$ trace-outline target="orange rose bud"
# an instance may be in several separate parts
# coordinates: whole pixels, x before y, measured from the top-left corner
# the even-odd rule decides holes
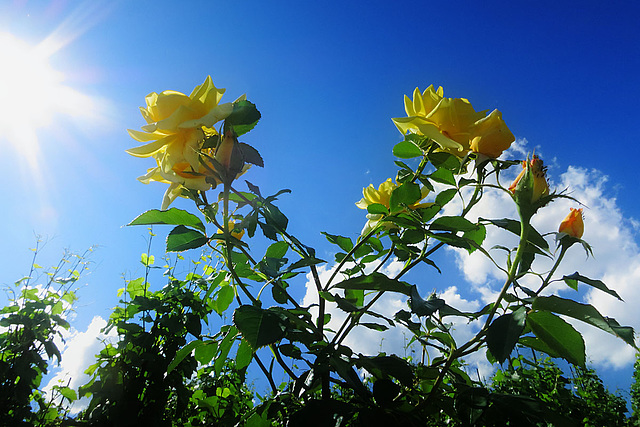
[[[570,236],[580,239],[582,237],[584,230],[584,225],[583,220],[582,209],[577,209],[571,208],[570,212],[567,216],[561,223],[558,230],[561,233],[565,233]]]
[[[530,170],[532,175],[531,203],[537,202],[541,197],[549,194],[549,188],[546,176],[546,169],[543,164],[543,161],[538,156],[534,155],[530,161],[523,161],[522,164],[523,169],[513,182],[508,189],[515,194],[516,188],[521,180],[524,178],[528,170]]]

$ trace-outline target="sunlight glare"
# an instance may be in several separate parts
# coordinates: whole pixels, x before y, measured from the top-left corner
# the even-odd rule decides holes
[[[27,164],[31,173],[37,177],[40,171],[38,158],[40,151],[37,130],[49,126],[58,114],[74,118],[85,115],[93,109],[91,98],[63,84],[65,75],[51,67],[49,59],[53,52],[45,48],[45,43],[32,46],[8,33],[0,33],[0,55],[4,64],[0,66],[0,143],[3,139],[12,146]]]

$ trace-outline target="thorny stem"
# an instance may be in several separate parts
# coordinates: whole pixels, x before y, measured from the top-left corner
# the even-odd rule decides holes
[[[549,272],[547,276],[544,280],[541,286],[535,294],[538,295],[551,283],[551,279],[554,274],[567,251],[568,246],[562,244],[560,253],[552,268]]]
[[[486,333],[490,324],[501,305],[502,300],[513,283],[516,277],[527,243],[528,234],[530,229],[529,221],[530,217],[524,217],[520,211],[521,225],[521,230],[520,239],[517,251],[512,264],[508,272],[508,276],[483,326],[473,339],[457,349],[451,352],[437,378],[429,395],[428,399],[432,397],[443,380],[453,362],[459,358],[476,350],[480,347],[482,338]],[[467,351],[472,347],[473,351]]]

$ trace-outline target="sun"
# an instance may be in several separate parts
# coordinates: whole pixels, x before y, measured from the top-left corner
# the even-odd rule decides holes
[[[64,74],[52,67],[48,60],[56,51],[48,47],[52,44],[44,42],[34,46],[17,38],[11,34],[0,32],[0,57],[2,61],[0,68],[0,144],[7,142],[12,146],[33,173],[39,172],[39,149],[38,130],[49,126],[59,115],[72,117],[85,114],[93,108],[91,98],[66,85]]]

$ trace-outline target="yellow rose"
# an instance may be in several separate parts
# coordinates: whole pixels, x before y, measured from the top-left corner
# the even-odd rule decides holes
[[[423,135],[435,141],[443,150],[461,157],[465,155],[470,151],[481,153],[491,157],[498,157],[515,139],[502,120],[500,112],[496,110],[486,117],[486,111],[476,112],[468,100],[464,98],[443,98],[443,90],[440,86],[436,92],[432,84],[422,93],[416,88],[411,99],[405,95],[405,110],[408,117],[404,118],[393,118],[394,123],[403,135],[409,132]]]
[[[498,110],[494,110],[486,117],[476,122],[473,134],[477,135],[472,138],[470,147],[472,152],[480,153],[492,158],[498,158],[504,150],[508,149],[515,138],[504,122],[501,114]]]
[[[372,184],[363,189],[363,197],[360,201],[356,202],[356,206],[361,209],[367,209],[370,204],[380,204],[384,206],[388,209],[390,208],[390,200],[392,192],[400,186],[393,182],[391,177],[384,182],[380,184],[377,190],[375,188]],[[368,221],[362,231],[363,236],[376,227],[384,215],[382,214],[374,214],[368,213],[367,216]],[[432,205],[432,203],[418,203],[428,195],[429,191],[426,187],[421,187],[421,198],[407,208],[411,209],[415,209]]]
[[[177,91],[165,91],[159,94],[153,92],[146,97],[146,108],[140,106],[140,111],[148,124],[142,127],[142,131],[128,130],[131,137],[141,142],[147,142],[147,144],[127,150],[129,154],[139,157],[149,157],[160,151],[169,152],[174,157],[180,155],[196,169],[198,164],[198,150],[204,138],[204,128],[211,134],[216,134],[213,125],[231,114],[233,107],[233,103],[218,104],[225,90],[216,88],[209,75],[203,84],[196,87],[189,97]]]
[[[231,236],[239,240],[241,240],[245,233],[244,229],[240,229],[240,231],[235,231],[236,229],[235,224],[235,220],[231,219],[228,223],[228,228],[231,232]],[[224,234],[224,230],[222,229],[218,229],[216,234]]]
[[[538,156],[534,155],[530,161],[522,161],[522,167],[523,169],[510,186],[509,189],[514,194],[519,183],[525,176],[528,171],[533,175],[533,186],[531,196],[531,203],[536,203],[543,195],[548,195],[550,191],[546,177],[546,169],[543,164],[543,162]]]
[[[583,220],[582,209],[578,209],[570,208],[570,212],[567,216],[561,223],[558,231],[561,233],[565,233],[570,236],[580,239],[584,232],[584,224]]]
[[[146,175],[137,178],[144,183],[155,181],[171,184],[163,199],[162,209],[166,209],[181,193],[183,187],[195,190],[205,191],[221,181],[213,172],[213,166],[206,156],[213,158],[215,154],[213,149],[201,150],[205,137],[218,134],[213,126],[230,115],[233,110],[233,103],[218,104],[225,90],[216,88],[209,75],[202,85],[197,86],[189,96],[175,91],[165,91],[159,94],[151,93],[146,98],[146,107],[141,107],[140,111],[148,124],[142,127],[142,131],[128,130],[131,137],[147,144],[127,150],[128,153],[137,157],[152,157],[156,160],[157,166],[148,170]],[[243,96],[234,102],[245,99]]]

